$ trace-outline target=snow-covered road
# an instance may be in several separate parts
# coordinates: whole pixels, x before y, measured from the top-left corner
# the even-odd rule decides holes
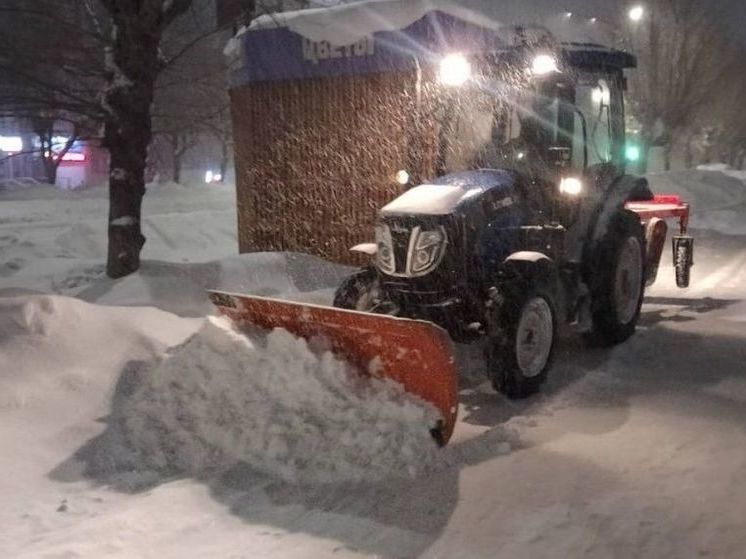
[[[18,258],[19,268],[5,268],[0,281],[0,498],[0,556],[7,557],[382,557],[742,557],[746,538],[746,237],[697,229],[692,288],[676,289],[666,250],[657,285],[648,291],[639,330],[631,340],[613,349],[589,349],[572,337],[562,342],[548,383],[540,396],[514,403],[492,393],[471,350],[458,352],[463,373],[460,418],[454,438],[428,475],[380,483],[295,486],[239,465],[220,476],[203,479],[131,476],[113,484],[94,443],[106,426],[112,398],[128,391],[127,375],[198,329],[199,321],[152,308],[112,307],[99,303],[146,303],[162,296],[161,308],[194,317],[206,303],[168,293],[189,285],[195,295],[205,281],[242,279],[249,288],[281,292],[300,286],[313,290],[334,279],[331,271],[310,275],[301,269],[311,264],[265,255],[251,267],[242,258],[209,264],[209,245],[187,265],[188,246],[179,243],[182,228],[184,239],[206,239],[225,224],[218,208],[212,221],[172,219],[170,250],[151,236],[151,260],[139,276],[112,283],[93,272],[78,284],[63,282],[85,262],[100,263],[101,254],[80,241],[91,236],[74,233],[87,218],[70,205],[70,221],[31,217],[35,204],[10,210],[4,200],[0,205],[0,240],[11,236],[17,240],[0,247],[0,265]],[[79,295],[91,303],[60,296],[10,297],[28,287],[36,290]],[[190,215],[206,205],[203,198],[190,205],[188,196],[181,199],[181,210]],[[26,210],[27,224],[59,223],[47,229],[18,227]],[[59,254],[61,237],[76,249]],[[101,207],[83,202],[85,214]],[[168,249],[180,258],[167,259]]]
[[[519,448],[506,456],[490,456],[464,468],[460,477],[459,500],[443,532],[428,549],[428,556],[486,556],[497,549],[506,556],[555,557],[694,557],[698,556],[739,557],[744,549],[746,478],[746,238],[703,233],[698,235],[698,256],[691,289],[677,290],[670,267],[661,269],[659,283],[648,293],[639,331],[629,342],[610,350],[589,350],[571,341],[561,348],[547,388],[538,399],[515,405],[478,389],[464,399],[463,421],[475,430],[501,428],[518,432]],[[479,436],[463,443],[465,448],[478,449]]]

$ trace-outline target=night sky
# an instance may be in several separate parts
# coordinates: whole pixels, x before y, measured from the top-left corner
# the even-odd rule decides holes
[[[559,12],[570,11],[584,17],[596,17],[608,19],[613,19],[612,11],[623,12],[629,7],[636,4],[646,5],[646,0],[518,0],[527,5],[549,4]],[[746,0],[699,0],[701,4],[714,12],[721,20],[733,39],[746,47]],[[501,3],[515,0],[459,0],[459,3],[488,14],[499,11]]]
[[[746,47],[746,0],[714,0],[708,3],[725,19],[733,33],[734,38],[740,41],[741,44]]]

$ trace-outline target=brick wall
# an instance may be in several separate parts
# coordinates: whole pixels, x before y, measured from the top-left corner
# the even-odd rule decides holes
[[[286,82],[255,83],[231,91],[231,102],[234,130],[240,252],[284,250],[311,253],[337,262],[358,263],[348,250],[354,244],[372,240],[376,211],[402,191],[394,178],[397,169],[407,169],[414,178],[434,175],[436,149],[432,118],[416,118],[417,110],[426,113],[434,106],[425,88],[418,88],[416,72],[350,76]]]

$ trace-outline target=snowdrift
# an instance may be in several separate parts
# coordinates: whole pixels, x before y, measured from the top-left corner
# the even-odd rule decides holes
[[[143,251],[141,269],[133,275],[117,280],[105,278],[107,190],[100,188],[78,191],[65,191],[47,187],[37,187],[16,191],[0,191],[0,295],[8,296],[35,293],[53,293],[74,296],[89,302],[111,305],[152,306],[183,316],[201,317],[213,311],[204,290],[218,289],[294,298],[298,293],[307,302],[326,303],[331,301],[332,291],[349,269],[303,254],[258,253],[237,255],[235,190],[231,185],[211,186],[200,185],[150,184],[144,201],[143,228],[147,241]]]
[[[336,287],[351,270],[349,267],[335,264],[313,256],[295,253],[249,253],[207,262],[185,263],[154,261],[143,261],[139,272],[118,280],[102,278],[85,289],[78,292],[77,296],[87,301],[110,305],[147,306],[151,305],[182,316],[201,317],[213,312],[213,307],[209,301],[206,290],[213,289],[325,304],[330,304]]]
[[[558,40],[569,41],[605,43],[609,40],[608,33],[565,17],[565,11],[559,8],[554,0],[525,0],[519,3],[494,3],[489,12],[489,16],[454,2],[446,0],[365,0],[315,8],[261,15],[250,23],[249,31],[283,26],[312,41],[326,41],[333,45],[345,46],[378,32],[393,31],[404,29],[430,12],[437,11],[445,13],[472,24],[499,32],[508,44],[516,37],[515,27],[530,29],[539,27],[549,30]],[[235,40],[226,46],[225,55],[231,55],[236,51]],[[243,29],[239,36],[247,30]]]
[[[353,392],[337,393],[348,381],[344,364],[324,361],[323,352],[277,335],[249,340],[217,322],[183,318],[154,308],[108,306],[55,295],[0,297],[0,527],[0,557],[166,557],[338,557],[342,556],[465,557],[744,556],[743,504],[746,500],[746,379],[744,375],[746,256],[743,237],[696,231],[698,249],[692,285],[686,292],[675,288],[669,264],[647,295],[640,332],[629,342],[612,350],[589,350],[571,345],[559,351],[547,391],[530,401],[508,403],[482,384],[481,359],[464,360],[466,377],[457,441],[442,451],[434,473],[392,481],[389,475],[407,476],[411,458],[390,459],[391,448],[343,452],[337,469],[326,468],[328,446],[302,447],[291,437],[290,424],[314,435],[321,425],[303,399],[314,390],[335,410],[331,437],[351,436],[350,448],[376,440],[376,428],[411,427],[406,402],[386,415],[378,408],[352,414],[352,402],[365,388],[352,381]],[[86,294],[93,301],[161,305],[194,313],[202,303],[202,285],[215,281],[241,281],[258,293],[311,290],[327,281],[314,263],[276,254],[235,256],[234,203],[221,191],[167,190],[145,196],[148,239],[142,274],[113,283],[102,278],[99,236],[105,230],[106,198],[93,192],[64,197],[48,190],[0,194],[0,292],[27,289]],[[730,233],[746,225],[746,211],[735,207],[726,220],[714,204],[737,204],[743,188],[728,169],[679,172],[651,176],[655,190],[682,193],[694,204],[694,227],[711,227]],[[164,478],[155,468],[174,471],[191,455],[201,476],[243,459],[270,476],[232,475],[205,480]],[[295,415],[272,433],[262,394]],[[303,485],[333,475],[383,479],[377,484]],[[421,466],[433,456],[418,434],[395,443],[411,449]],[[278,359],[300,359],[304,371],[291,370],[268,358],[271,343]],[[234,416],[265,432],[250,432],[241,440]],[[207,377],[227,369],[226,381],[208,391]],[[291,456],[288,470],[277,472],[275,461]],[[249,364],[265,376],[246,375]],[[156,427],[145,434],[146,420]],[[277,479],[300,479],[291,485]]]
[[[265,336],[249,337],[235,330],[227,319],[209,317],[198,332],[158,364],[143,373],[139,387],[115,411],[126,442],[138,457],[134,463],[138,471],[183,472],[200,477],[244,462],[261,473],[295,483],[331,483],[343,481],[373,481],[393,476],[414,475],[436,462],[437,448],[426,428],[437,419],[436,409],[404,393],[401,387],[389,381],[360,378],[348,365],[328,352],[278,329]],[[109,455],[121,453],[119,448]]]
[[[65,419],[95,404],[100,412],[108,408],[108,398],[119,374],[129,361],[150,360],[162,354],[167,348],[183,341],[196,327],[197,321],[178,317],[152,308],[134,309],[91,305],[76,299],[59,296],[38,295],[34,296],[0,297],[0,410],[15,410],[32,413],[39,408],[45,411],[33,420],[56,422],[51,409],[63,406]]]
[[[690,226],[696,229],[707,229],[726,234],[737,235],[746,235],[746,175],[741,178],[741,173],[722,170],[686,170],[647,175],[647,177],[654,192],[680,194],[683,199],[691,204],[691,213]]]
[[[44,440],[69,422],[80,426],[64,446],[93,478],[132,488],[175,474],[209,477],[242,462],[262,474],[294,483],[366,482],[419,474],[435,465],[439,452],[427,429],[438,418],[436,409],[404,393],[400,386],[389,381],[362,378],[318,342],[312,345],[282,330],[244,335],[222,316],[203,320],[185,319],[151,308],[127,308],[93,305],[71,298],[56,296],[0,298],[0,409],[8,424],[25,423],[24,439]],[[108,416],[106,430],[99,435],[101,416]],[[166,347],[183,342],[164,356]],[[12,455],[14,446],[9,437],[7,449]]]

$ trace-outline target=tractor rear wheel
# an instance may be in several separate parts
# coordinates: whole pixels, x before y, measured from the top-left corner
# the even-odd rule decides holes
[[[487,366],[490,372],[493,387],[512,399],[525,398],[538,391],[542,383],[546,380],[552,357],[557,328],[555,308],[552,297],[547,290],[531,289],[524,293],[505,300],[501,306],[500,335],[490,340],[486,353]]]
[[[623,342],[633,334],[636,328],[644,295],[645,281],[645,240],[643,227],[638,217],[633,213],[623,209],[611,219],[607,232],[597,247],[593,267],[589,272],[591,276],[592,309],[593,327],[587,338],[593,345],[610,346]]]

